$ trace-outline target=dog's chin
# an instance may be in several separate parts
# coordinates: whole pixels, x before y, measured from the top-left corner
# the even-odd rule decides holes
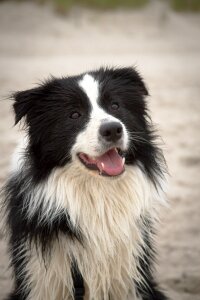
[[[102,154],[103,155],[93,157],[85,153],[81,152],[80,151],[77,155],[79,160],[83,167],[92,175],[99,175],[105,177],[113,178],[117,178],[121,176],[125,171],[125,161],[124,154],[120,149],[114,148],[112,148],[107,151]]]

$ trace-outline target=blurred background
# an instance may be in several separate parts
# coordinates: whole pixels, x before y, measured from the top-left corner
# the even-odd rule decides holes
[[[31,88],[35,84],[51,75],[62,76],[74,74],[104,65],[115,66],[136,66],[144,77],[151,95],[148,100],[153,119],[157,126],[164,142],[163,148],[169,168],[170,175],[168,192],[167,196],[171,206],[162,210],[162,221],[158,231],[158,241],[159,263],[157,269],[157,278],[173,300],[200,300],[200,136],[200,12],[200,0],[82,0],[37,0],[33,1],[0,1],[0,96],[1,100],[0,105],[0,187],[8,174],[10,157],[20,135],[19,129],[13,127],[14,122],[11,105],[11,101],[4,101],[11,91]],[[6,245],[2,231],[0,231],[0,300],[4,299],[12,284],[8,267],[8,261]]]

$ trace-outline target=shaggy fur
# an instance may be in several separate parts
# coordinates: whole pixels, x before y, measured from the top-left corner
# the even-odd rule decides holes
[[[161,152],[155,144],[155,136],[148,114],[145,97],[148,93],[140,75],[133,68],[103,69],[86,73],[78,76],[59,79],[53,79],[34,89],[14,94],[14,107],[17,124],[24,116],[27,130],[27,136],[17,149],[14,155],[11,174],[4,188],[4,199],[5,219],[9,240],[11,263],[15,280],[14,290],[7,300],[74,300],[74,281],[72,270],[74,263],[83,280],[86,300],[166,300],[164,294],[160,292],[153,276],[152,265],[154,258],[153,242],[154,226],[158,218],[158,208],[163,199],[165,163]],[[125,158],[125,172],[118,176],[102,176],[101,172],[87,168],[77,156],[81,152],[86,153],[92,157],[98,157],[113,147],[119,148]],[[102,123],[115,121],[122,126],[122,135],[120,140],[110,143],[103,141],[99,134]]]

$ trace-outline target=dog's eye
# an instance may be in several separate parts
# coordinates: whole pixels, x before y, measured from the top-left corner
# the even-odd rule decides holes
[[[82,115],[78,112],[73,112],[72,114],[71,112],[70,118],[75,119],[77,119]]]
[[[116,103],[112,103],[111,106],[111,108],[114,110],[118,110],[119,108],[119,104],[115,102]]]

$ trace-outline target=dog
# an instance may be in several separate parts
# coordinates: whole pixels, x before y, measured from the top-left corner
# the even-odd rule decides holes
[[[155,226],[157,222],[160,204],[165,203],[164,194],[166,167],[163,155],[157,144],[157,136],[150,117],[147,102],[148,90],[141,76],[136,69],[131,67],[117,68],[102,68],[75,76],[51,79],[32,89],[13,93],[15,120],[15,125],[23,119],[26,132],[25,137],[14,153],[11,173],[3,189],[5,220],[9,244],[10,260],[14,277],[14,288],[6,300],[66,300],[70,299],[103,300],[166,300],[167,298],[154,279],[153,266],[155,255],[154,244]]]

